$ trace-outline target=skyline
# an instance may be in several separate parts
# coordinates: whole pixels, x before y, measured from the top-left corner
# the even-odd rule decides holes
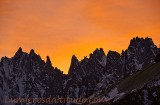
[[[67,73],[69,68],[72,55],[76,55],[79,60],[93,52],[97,48],[103,48],[105,52],[112,50],[116,51],[120,53],[128,47],[130,39],[137,36],[142,37],[148,37],[152,38],[155,44],[159,47],[160,41],[160,1],[158,0],[124,0],[124,2],[118,2],[118,0],[65,0],[22,0],[0,0],[0,23],[1,21],[0,30],[0,57],[5,56],[12,57],[19,47],[22,47],[23,51],[29,53],[30,49],[34,49],[37,54],[40,54],[43,60],[46,60],[46,56],[50,56],[53,66],[55,66]]]
[[[48,62],[46,61],[47,60],[47,57],[49,57],[50,60],[52,59],[49,56],[46,56],[46,59],[43,59],[40,54],[37,53],[36,52],[34,49],[30,49],[30,51],[29,52],[24,51],[22,47],[19,47],[17,51],[20,49],[21,49],[23,53],[23,52],[29,54],[32,50],[34,50],[34,53],[40,56],[43,61],[44,60],[45,62]],[[97,49],[100,49],[100,48],[95,48],[95,50],[88,54],[88,56],[85,56],[84,54],[83,59],[79,59],[77,58],[79,62],[80,61],[83,60],[85,57],[90,58],[90,56],[89,56],[90,54],[93,54],[94,51]],[[68,72],[70,68],[71,62],[69,66],[68,71],[67,72],[65,72],[62,70],[60,69],[60,71],[63,71],[64,74],[68,74]],[[115,51],[115,50],[110,50],[107,52],[104,51],[104,53],[105,53],[106,57],[109,51]],[[145,38],[144,37],[138,37],[138,36],[137,37],[134,37],[131,39],[130,42],[133,38],[137,38],[138,37],[138,38],[144,38],[145,39],[145,38],[148,38],[148,37],[145,37]],[[52,61],[51,61],[52,66],[55,68],[55,67],[59,69],[58,67],[54,66],[54,64],[52,63]],[[159,46],[156,45],[157,46],[157,48],[160,48],[160,43]],[[122,52],[118,52],[121,56]],[[72,57],[70,58],[70,62],[72,60]],[[73,54],[72,56],[76,56],[77,57],[76,55]],[[7,57],[7,56],[2,56],[2,57]],[[127,48],[125,50],[122,50],[123,51],[127,50]],[[154,41],[152,40],[155,45]],[[128,45],[128,47],[130,46]],[[14,57],[14,55],[12,57]],[[15,52],[16,55],[16,52]],[[150,37],[149,37],[150,38]],[[152,38],[151,38],[152,39]],[[103,49],[103,48],[102,48]],[[117,52],[117,51],[116,52]]]

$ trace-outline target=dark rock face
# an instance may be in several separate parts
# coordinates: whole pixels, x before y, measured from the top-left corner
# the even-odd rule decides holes
[[[153,39],[147,38],[139,38],[137,37],[132,39],[129,46],[127,50],[123,51],[122,50],[122,55],[117,52],[113,51],[109,51],[107,55],[106,56],[102,48],[100,49],[96,49],[87,59],[86,56],[83,60],[79,61],[76,59],[77,60],[72,60],[71,66],[69,70],[68,79],[66,82],[65,88],[67,93],[70,97],[87,97],[99,90],[104,90],[102,89],[107,88],[114,85],[119,81],[125,77],[133,74],[139,70],[141,70],[153,63],[154,63],[154,59],[159,50],[155,45],[152,40]]]
[[[157,54],[155,58],[155,62],[157,63],[160,62],[160,54]]]
[[[114,102],[112,102],[109,104],[103,104],[106,105],[159,105],[160,101],[160,79],[159,77],[155,79],[150,81],[149,83],[145,84],[145,86],[143,86],[143,87],[139,89],[135,89],[135,90],[126,94],[118,100]]]
[[[140,70],[145,67],[154,62],[154,59],[157,53],[158,53],[158,49],[154,44],[152,40],[153,39],[148,38],[144,38],[146,39],[135,37],[137,38],[132,39],[128,48],[128,50],[127,50],[121,55],[125,58],[122,58],[126,61],[125,64],[125,68],[129,70],[126,70],[126,75],[131,74],[129,73],[134,73],[135,71]]]
[[[50,61],[48,57],[47,56],[47,61],[46,63],[42,60],[40,56],[35,53],[34,50],[30,50],[32,51],[28,54],[24,52],[23,52],[21,48],[19,48],[14,57],[10,58],[8,58],[6,57],[1,59],[0,66],[0,94],[1,98],[7,97],[9,98],[24,97],[36,98],[39,97],[55,97],[63,95],[62,88],[63,90],[63,83],[66,78],[66,74],[65,76],[59,69],[55,68],[53,68]]]
[[[31,50],[29,54],[22,51],[22,48],[19,48],[14,57],[11,58],[3,57],[0,62],[0,101],[5,96],[12,98],[17,97],[62,97],[68,97],[73,98],[84,97],[88,97],[94,93],[103,89],[108,88],[114,85],[122,79],[127,76],[131,75],[153,63],[154,63],[154,59],[156,55],[160,52],[158,48],[153,43],[152,39],[148,38],[139,38],[137,37],[132,39],[129,46],[127,50],[123,51],[120,55],[117,51],[109,51],[107,55],[104,52],[102,48],[95,50],[88,58],[84,57],[80,62],[75,55],[72,56],[71,63],[69,70],[68,75],[63,74],[58,68],[53,67],[49,57],[48,56],[46,62],[42,60],[40,56],[36,54],[34,50]]]
[[[90,58],[86,58],[86,57],[81,61],[79,61],[75,58],[77,57],[72,57],[71,65],[69,70],[68,79],[66,82],[65,89],[68,95],[71,97],[89,96],[89,95],[95,91],[95,85],[98,84],[98,83],[103,75],[104,69],[105,69],[105,65],[104,61],[106,61],[106,57],[102,49],[97,49],[92,53],[94,54],[90,54]]]

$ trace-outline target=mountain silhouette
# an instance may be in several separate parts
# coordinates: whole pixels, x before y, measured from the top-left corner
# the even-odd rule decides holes
[[[109,90],[116,86],[118,83],[127,78],[155,63],[155,59],[156,55],[160,53],[160,49],[155,45],[151,38],[142,38],[136,37],[131,40],[129,45],[127,49],[121,53],[121,54],[115,51],[109,51],[106,55],[102,48],[97,49],[91,53],[89,57],[84,57],[84,59],[78,60],[74,54],[71,59],[71,64],[67,75],[65,74],[51,63],[49,56],[47,56],[47,60],[45,61],[41,59],[40,55],[36,54],[36,52],[32,49],[29,54],[23,51],[21,46],[12,58],[2,57],[0,63],[0,105],[4,105],[4,98],[7,97],[11,98],[22,97],[52,97],[50,98],[57,97],[62,97],[66,98],[68,97],[73,98],[77,98],[81,97],[86,98],[90,97],[94,95],[99,95],[100,91]],[[105,96],[105,94],[102,95]]]

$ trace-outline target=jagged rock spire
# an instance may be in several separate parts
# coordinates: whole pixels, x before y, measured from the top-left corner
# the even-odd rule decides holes
[[[21,47],[20,46],[18,50],[15,54],[15,56],[20,56],[23,52]]]
[[[78,66],[79,61],[78,60],[76,56],[74,55],[73,54],[71,61],[71,66]]]
[[[121,56],[118,52],[109,50],[108,54],[107,55],[107,63],[110,65],[116,64],[120,58]]]
[[[93,55],[97,55],[95,54],[101,55],[105,55],[104,50],[103,52],[103,48],[98,49],[98,47],[93,53]]]
[[[49,56],[47,56],[46,65],[51,66],[52,66],[52,64]]]
[[[35,55],[35,53],[34,49],[31,49],[29,55]]]
[[[78,67],[79,63],[79,62],[76,56],[74,54],[71,59],[71,63],[68,74],[70,75],[75,74],[73,73],[77,71],[75,69]]]
[[[146,47],[151,46],[155,46],[156,47],[154,43],[151,38],[147,37],[145,38],[141,37],[143,38],[136,37],[132,39],[131,39],[129,47],[132,46],[139,46],[139,44],[143,45],[144,46],[148,46]]]
[[[71,61],[71,66],[78,66],[79,62],[79,61],[75,55],[73,55]]]
[[[104,55],[105,57],[105,54],[103,50],[103,48],[98,49],[98,47],[95,51],[94,49],[94,52],[90,54],[89,60],[90,59],[101,60]]]
[[[73,54],[71,61],[78,61],[77,57],[74,55]]]
[[[22,48],[20,46],[18,50],[20,52],[22,52]]]
[[[107,53],[107,57],[114,56],[112,57],[116,56],[120,57],[120,54],[118,52],[109,50],[108,55]]]

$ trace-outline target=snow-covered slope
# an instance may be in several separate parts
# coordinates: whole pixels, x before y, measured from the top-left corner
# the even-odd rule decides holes
[[[114,99],[113,103],[110,104],[113,105],[121,105],[123,104],[128,105],[132,104],[137,105],[159,105],[160,103],[160,62],[155,64],[147,68],[142,71],[140,71],[133,75],[127,78],[118,84],[118,92],[120,93],[124,92],[123,97],[121,97],[117,100]]]
[[[113,87],[108,91],[101,91],[101,93],[97,94],[96,93],[96,97],[103,98],[101,97],[106,97],[104,98],[108,99],[108,102],[102,104],[105,105],[142,105],[159,105],[160,99],[160,62],[158,63],[156,63],[150,66],[145,69],[138,72],[132,75],[121,81]],[[102,103],[97,103],[94,105],[99,105]]]

